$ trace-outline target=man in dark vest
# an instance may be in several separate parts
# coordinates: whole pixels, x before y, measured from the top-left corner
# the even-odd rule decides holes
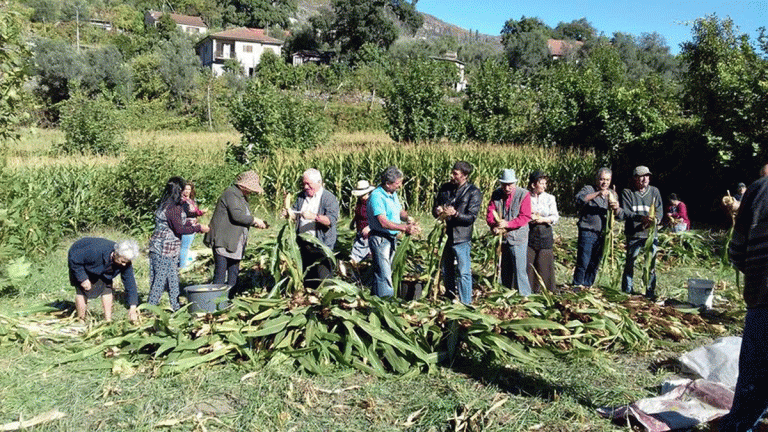
[[[444,184],[440,189],[436,198],[433,212],[434,216],[445,221],[448,238],[442,258],[442,269],[444,276],[446,290],[454,294],[458,293],[458,297],[461,302],[468,305],[472,303],[472,278],[470,254],[473,226],[482,205],[482,192],[474,185],[468,182],[468,178],[473,170],[473,166],[464,160],[455,163],[451,172],[450,182]]]
[[[531,219],[531,210],[530,193],[525,189],[516,186],[518,181],[514,169],[504,169],[498,181],[502,185],[492,193],[488,207],[486,221],[494,232],[503,236],[502,244],[501,269],[501,283],[505,286],[510,288],[515,287],[523,297],[532,293],[527,274],[527,262],[528,224]]]

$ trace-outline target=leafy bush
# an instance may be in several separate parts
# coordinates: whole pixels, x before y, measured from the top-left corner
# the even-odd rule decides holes
[[[455,66],[431,61],[416,60],[407,62],[401,65],[394,71],[391,88],[386,96],[385,111],[389,124],[389,134],[396,141],[415,141],[440,138],[448,135],[450,120],[449,109],[447,105],[447,85],[456,80]]]
[[[290,149],[307,150],[327,141],[328,131],[324,119],[317,115],[310,105],[306,102],[279,91],[274,86],[256,81],[251,81],[243,95],[232,102],[230,109],[233,127],[242,134],[241,143],[237,145],[231,145],[227,152],[230,157],[241,163],[247,163],[255,158],[262,157],[272,154],[278,149]]]
[[[119,154],[125,142],[118,112],[112,103],[99,96],[95,99],[90,99],[81,92],[76,92],[73,97],[62,104],[61,115],[61,128],[65,134],[65,143],[61,144],[61,149],[70,153],[90,153],[102,155],[114,155]]]

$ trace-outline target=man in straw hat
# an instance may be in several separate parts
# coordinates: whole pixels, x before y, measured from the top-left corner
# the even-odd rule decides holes
[[[452,168],[449,182],[442,185],[436,197],[433,212],[434,217],[445,220],[448,238],[442,259],[442,269],[444,276],[446,290],[458,295],[459,300],[464,304],[472,304],[472,278],[470,252],[473,227],[482,204],[482,192],[474,185],[468,182],[468,178],[474,167],[466,161],[457,161]]]
[[[381,185],[373,190],[367,204],[367,212],[370,229],[369,242],[372,256],[374,277],[373,284],[374,293],[380,297],[391,297],[395,294],[392,278],[392,262],[397,244],[397,233],[403,232],[409,235],[419,232],[419,227],[403,208],[396,192],[403,184],[403,174],[396,166],[389,166],[381,175]],[[407,223],[401,223],[404,219]]]
[[[349,227],[356,230],[356,234],[350,255],[351,262],[356,265],[370,255],[370,250],[368,240],[370,229],[367,216],[367,203],[371,193],[375,188],[366,179],[358,181],[354,190],[352,190],[352,195],[358,198],[354,212],[354,216]]]
[[[239,273],[239,266],[244,254],[247,242],[248,228],[255,227],[266,230],[267,225],[262,219],[256,218],[251,214],[248,203],[248,196],[254,193],[263,193],[258,174],[253,171],[247,171],[239,174],[234,183],[223,192],[217,203],[209,226],[210,230],[204,238],[204,243],[212,248],[214,260],[214,271],[213,284],[221,284],[226,283],[230,288],[235,286]]]
[[[292,220],[296,215],[296,225],[297,242],[300,249],[305,274],[305,285],[314,288],[333,274],[333,262],[320,247],[300,237],[301,234],[307,234],[315,238],[329,249],[333,251],[337,238],[337,223],[339,215],[339,204],[337,198],[328,190],[323,187],[322,175],[317,169],[311,168],[305,171],[302,176],[302,189],[288,214]]]
[[[517,187],[518,180],[514,169],[504,169],[498,180],[501,186],[492,193],[487,211],[486,221],[493,231],[503,236],[502,241],[500,265],[501,284],[510,288],[515,287],[523,297],[531,294],[531,289],[527,273],[527,248],[529,229],[528,225],[531,219],[531,205],[530,194],[526,189]]]
[[[625,220],[625,235],[627,240],[625,265],[622,277],[622,289],[625,293],[634,294],[633,285],[634,264],[638,255],[645,245],[654,226],[659,224],[663,216],[662,199],[659,190],[649,184],[651,172],[647,166],[637,166],[633,172],[633,184],[631,188],[625,188],[621,195],[621,206],[617,214],[618,218]],[[655,289],[656,285],[655,262],[658,247],[658,242],[655,236],[653,242],[650,267],[650,275],[645,295],[650,299],[656,299]]]

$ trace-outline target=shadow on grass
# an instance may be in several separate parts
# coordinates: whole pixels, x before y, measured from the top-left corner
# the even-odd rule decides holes
[[[471,357],[464,355],[458,355],[452,364],[446,366],[457,372],[465,374],[477,380],[485,385],[493,385],[510,394],[518,396],[535,397],[549,401],[556,401],[562,393],[569,391],[568,387],[558,384],[539,376],[519,370],[494,364],[488,364],[493,362],[485,357]]]

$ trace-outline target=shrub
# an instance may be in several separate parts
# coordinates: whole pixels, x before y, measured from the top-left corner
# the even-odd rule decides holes
[[[95,99],[90,99],[81,92],[76,92],[71,98],[62,104],[61,117],[61,128],[65,134],[65,142],[61,145],[61,149],[70,153],[91,153],[101,155],[114,155],[119,154],[125,142],[118,112],[112,103],[100,96]]]
[[[455,69],[452,71],[443,64],[432,61],[410,61],[395,69],[391,88],[386,96],[385,111],[389,124],[389,134],[396,141],[416,141],[428,139],[438,139],[448,135],[450,119],[449,109],[447,105],[447,84],[455,80]]]
[[[247,163],[255,158],[271,155],[277,149],[290,149],[307,150],[327,141],[328,132],[325,120],[317,115],[310,105],[306,102],[279,91],[274,86],[256,81],[251,81],[243,95],[231,103],[230,111],[234,128],[242,134],[241,143],[229,146],[228,156],[241,163]]]

